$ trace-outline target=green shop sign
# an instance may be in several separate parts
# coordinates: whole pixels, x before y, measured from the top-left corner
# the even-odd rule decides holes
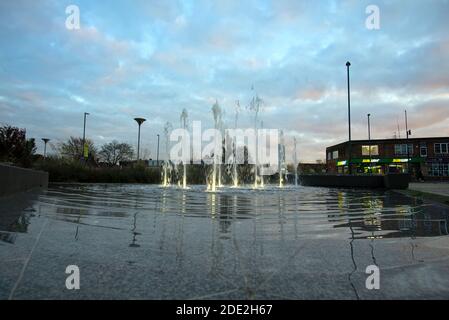
[[[425,159],[420,157],[414,157],[409,160],[408,162],[407,158],[371,158],[373,159],[365,158],[357,158],[351,159],[351,164],[398,164],[410,162],[411,163],[422,163],[426,160]],[[347,161],[338,161],[336,166],[342,166],[347,165]]]

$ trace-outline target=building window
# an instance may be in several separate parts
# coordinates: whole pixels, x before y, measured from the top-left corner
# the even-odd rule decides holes
[[[330,152],[328,152],[327,157],[328,160],[332,160],[332,153]]]
[[[425,147],[421,146],[420,149],[420,156],[423,157],[427,157],[427,147]]]
[[[372,155],[370,156],[375,156],[379,155],[378,146],[379,145],[372,145],[370,146],[362,146],[362,154],[363,156],[367,156]]]
[[[429,175],[434,176],[449,176],[449,164],[445,163],[433,163],[430,169]]]
[[[396,144],[394,148],[395,148],[395,155],[400,155],[405,156],[414,154],[413,153],[413,145],[411,144],[408,145],[408,149],[409,153],[407,151],[407,144]]]
[[[420,156],[423,157],[427,157],[427,144],[423,142],[423,143],[420,144]]]
[[[435,154],[445,154],[449,153],[448,143],[436,143],[435,142],[434,147]]]
[[[334,151],[333,150],[332,157],[334,159],[338,159],[339,158],[339,154],[338,150]]]

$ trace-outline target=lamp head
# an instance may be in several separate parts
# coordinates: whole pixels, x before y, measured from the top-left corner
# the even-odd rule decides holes
[[[143,118],[134,118],[134,119],[138,124],[139,126],[144,122],[147,120]]]

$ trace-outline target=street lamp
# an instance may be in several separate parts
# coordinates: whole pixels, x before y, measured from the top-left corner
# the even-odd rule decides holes
[[[371,114],[367,114],[368,122],[368,138],[369,142],[371,140],[370,127],[370,118]]]
[[[159,146],[160,136],[161,135],[157,134],[157,139],[158,137],[157,142],[157,166],[159,166]]]
[[[351,133],[351,121],[350,102],[350,85],[349,68],[351,65],[350,61],[346,62],[347,72],[347,81],[348,101],[348,124],[349,144],[349,148],[348,164],[349,174],[352,174],[351,161],[352,152]]]
[[[368,142],[369,148],[369,168],[371,174],[371,167],[372,165],[371,160],[372,162],[371,155],[371,141],[370,124],[370,118],[371,114],[368,113],[367,115],[368,123],[368,138],[369,144]]]
[[[407,173],[410,173],[410,158],[409,141],[409,135],[411,135],[411,130],[408,129],[408,123],[407,110],[405,110],[405,117],[406,135],[406,139],[407,157]]]
[[[146,119],[142,118],[134,118],[134,119],[138,124],[138,141],[137,156],[137,160],[140,160],[140,128],[142,123],[146,121]]]
[[[82,149],[81,153],[82,151],[82,156],[83,158],[87,158],[85,151],[85,140],[86,124],[86,118],[88,114],[89,116],[89,113],[85,112],[84,113],[84,118],[83,135],[83,140]]]
[[[51,140],[47,138],[42,138],[42,141],[44,141],[44,158],[46,158],[46,151],[47,143]]]

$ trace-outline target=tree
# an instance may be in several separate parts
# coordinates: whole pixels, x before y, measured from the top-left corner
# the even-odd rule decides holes
[[[9,125],[5,125],[0,128],[0,160],[3,161],[12,162],[27,167],[31,165],[33,155],[36,151],[35,140],[33,139],[26,139],[26,130],[15,127]]]
[[[67,158],[76,159],[80,159],[84,153],[83,152],[83,139],[81,138],[71,136],[66,142],[59,143],[56,148],[60,155]],[[97,150],[93,143],[90,139],[86,139],[85,143],[86,143],[88,147],[89,157],[95,159],[97,155]]]
[[[120,143],[115,140],[111,142],[103,145],[99,154],[102,160],[112,166],[117,165],[121,161],[131,160],[133,156],[134,152],[132,146],[126,143]]]

